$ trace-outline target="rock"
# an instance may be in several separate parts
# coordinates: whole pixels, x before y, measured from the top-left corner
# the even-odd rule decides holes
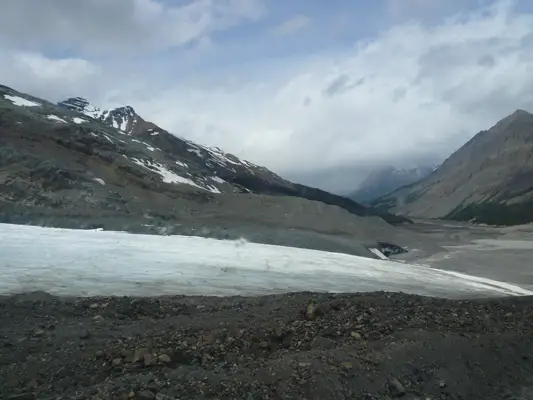
[[[152,400],[156,399],[156,396],[152,391],[148,390],[143,390],[139,392],[138,392],[135,398],[139,400]]]
[[[133,362],[135,355],[133,352],[123,351],[122,354],[122,356],[125,362],[128,363],[133,363]]]
[[[45,331],[41,329],[38,329],[34,331],[34,336],[38,337],[42,337],[46,335],[46,332]]]
[[[214,334],[210,333],[208,333],[201,336],[201,343],[206,344],[211,344],[215,343],[216,339]]]
[[[280,339],[283,337],[284,333],[282,327],[278,326],[276,326],[273,331],[273,335],[275,338]]]
[[[114,366],[118,366],[122,364],[123,363],[123,359],[121,358],[116,358],[114,359],[113,359],[112,363]]]
[[[348,362],[343,362],[341,365],[342,368],[346,370],[352,369],[353,367],[352,363]]]
[[[38,388],[39,384],[37,380],[35,378],[31,380],[28,384],[29,387],[33,389],[34,389]]]
[[[392,378],[389,382],[389,388],[390,392],[393,397],[401,397],[405,395],[406,393],[405,387],[403,385],[397,378]]]
[[[85,329],[80,332],[79,337],[82,339],[86,339],[90,338],[91,335],[89,331]]]
[[[441,388],[445,388],[446,386],[446,382],[444,381],[440,381],[439,383],[439,387]]]
[[[33,400],[37,399],[35,395],[31,393],[21,393],[23,394],[18,394],[9,396],[7,399],[10,400]]]
[[[155,357],[150,353],[145,353],[143,357],[144,365],[146,366],[150,366],[155,364]]]
[[[356,340],[361,340],[363,339],[361,334],[357,332],[352,332],[351,331],[350,336]]]
[[[311,304],[310,303],[307,307],[306,314],[306,318],[309,320],[313,320],[316,318],[315,311],[315,307]]]
[[[97,303],[93,303],[89,305],[89,309],[94,310],[99,308],[101,306]]]
[[[161,354],[158,356],[158,360],[166,364],[170,363],[171,361],[171,357],[169,355],[165,354]]]
[[[331,309],[337,311],[343,308],[344,305],[345,307],[345,303],[344,301],[339,299],[337,299],[330,301],[330,305],[329,303]]]
[[[305,315],[307,320],[312,321],[319,317],[324,316],[325,314],[325,310],[323,306],[316,306],[310,303],[307,307]]]
[[[147,348],[140,348],[134,351],[132,362],[135,363],[145,360],[144,359],[145,354],[149,354],[149,352]]]
[[[104,318],[104,317],[100,315],[97,315],[93,317],[93,320],[96,322],[101,322]]]
[[[336,343],[334,340],[321,336],[316,336],[311,343],[311,347],[314,349],[332,349],[336,347]]]

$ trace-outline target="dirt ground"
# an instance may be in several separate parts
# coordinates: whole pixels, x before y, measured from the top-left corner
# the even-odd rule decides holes
[[[467,301],[445,300],[379,292],[381,293],[343,295],[303,293],[250,298],[167,297],[163,298],[56,298],[41,292],[0,298],[0,399],[7,399],[269,399],[404,399],[525,400],[533,397],[533,297]]]
[[[422,251],[412,250],[408,253],[398,255],[393,258],[428,265],[440,269],[453,271],[519,285],[530,290],[533,289],[533,270],[531,261],[533,257],[533,224],[508,227],[485,226],[459,222],[443,221],[415,220],[414,224],[407,225],[403,228],[425,237],[427,241],[441,247],[441,251],[434,252],[422,243]]]

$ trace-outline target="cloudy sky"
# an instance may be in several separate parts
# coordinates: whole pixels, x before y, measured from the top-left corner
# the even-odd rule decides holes
[[[0,16],[0,83],[54,101],[82,95],[101,108],[131,104],[142,116],[179,135],[205,144],[216,145],[288,177],[336,191],[350,190],[371,167],[388,164],[403,166],[442,159],[476,133],[518,108],[533,111],[533,2],[527,0],[92,0],[3,0]]]

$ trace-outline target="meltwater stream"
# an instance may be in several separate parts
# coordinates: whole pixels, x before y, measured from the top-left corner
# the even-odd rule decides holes
[[[225,241],[195,237],[174,236],[137,235],[120,232],[73,230],[4,224],[0,224],[0,295],[29,291],[42,290],[52,294],[85,296],[108,295],[156,296],[161,295],[256,295],[300,291],[344,292],[391,291],[451,298],[465,298],[512,295],[533,295],[531,291],[514,285],[427,267],[384,260],[377,260],[343,254],[235,241]]]

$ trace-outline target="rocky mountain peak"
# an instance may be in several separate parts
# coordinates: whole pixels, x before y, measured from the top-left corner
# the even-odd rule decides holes
[[[136,124],[143,119],[135,112],[134,107],[128,106],[123,106],[107,110],[104,110],[91,104],[88,100],[82,97],[73,97],[66,100],[59,102],[58,105],[83,114],[88,116],[129,134],[133,134]]]
[[[98,119],[102,112],[103,111],[93,105],[86,99],[82,97],[72,97],[58,103],[59,106],[65,107],[73,111],[81,113],[96,119]]]
[[[132,116],[137,115],[133,107],[129,106],[121,106],[123,107],[118,107],[110,110],[109,112],[112,112],[118,115],[118,114],[128,116]]]
[[[134,132],[136,126],[139,121],[142,121],[142,119],[135,111],[132,106],[124,106],[105,111],[102,115],[100,119],[103,122],[114,127],[115,128],[130,134]]]

